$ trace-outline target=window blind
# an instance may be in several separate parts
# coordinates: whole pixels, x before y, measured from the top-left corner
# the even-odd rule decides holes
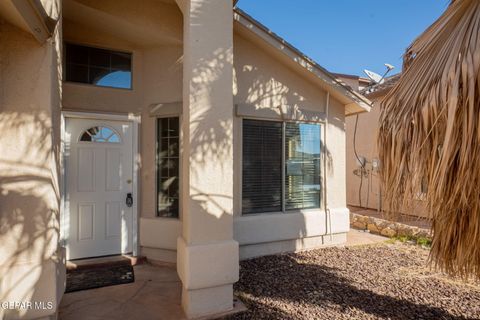
[[[242,192],[242,210],[244,214],[260,213],[267,212],[282,211],[282,122],[251,120],[243,119],[243,149]]]

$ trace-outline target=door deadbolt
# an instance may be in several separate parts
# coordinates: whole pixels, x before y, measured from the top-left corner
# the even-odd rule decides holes
[[[128,207],[132,207],[133,203],[133,198],[132,193],[127,193],[126,202],[126,206]]]

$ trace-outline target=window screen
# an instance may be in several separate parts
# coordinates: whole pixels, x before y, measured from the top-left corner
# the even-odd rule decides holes
[[[164,217],[173,217],[178,218],[179,214],[179,117],[173,117],[171,118],[162,118],[157,120],[157,215]]]
[[[251,120],[244,119],[243,122],[243,157],[242,190],[242,198],[243,214],[254,213],[282,211],[282,123],[278,122]]]
[[[129,53],[115,51],[84,46],[71,44],[65,44],[65,53],[66,71],[65,75],[66,81],[89,84],[100,86],[131,89],[132,85],[131,76],[131,54]]]

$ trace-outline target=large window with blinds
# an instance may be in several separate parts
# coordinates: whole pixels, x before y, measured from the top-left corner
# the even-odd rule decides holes
[[[321,180],[321,128],[320,124],[253,120],[243,119],[242,200],[242,214],[249,214],[273,212],[284,212],[290,210],[317,208],[321,206],[322,185]]]

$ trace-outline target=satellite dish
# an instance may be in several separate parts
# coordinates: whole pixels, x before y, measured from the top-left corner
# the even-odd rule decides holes
[[[382,76],[372,71],[368,70],[365,69],[364,72],[367,76],[369,78],[374,82],[377,84],[385,82]]]

